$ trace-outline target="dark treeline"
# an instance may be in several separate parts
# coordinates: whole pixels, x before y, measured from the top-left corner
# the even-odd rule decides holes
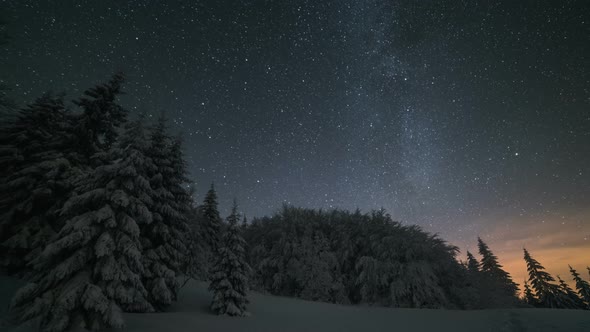
[[[558,282],[524,249],[529,274],[529,280],[525,280],[523,296],[518,296],[518,286],[503,268],[497,257],[481,238],[477,239],[479,259],[468,251],[466,263],[456,260],[458,249],[436,236],[424,232],[417,226],[407,226],[395,221],[383,210],[365,214],[338,210],[322,211],[285,206],[273,216],[254,220],[243,226],[245,239],[248,244],[248,259],[253,269],[251,287],[270,294],[303,298],[308,300],[348,304],[369,304],[394,307],[474,309],[528,307],[571,309],[590,309],[590,285],[570,266],[571,280],[575,282],[575,291],[558,275]]]
[[[353,213],[335,210],[327,212],[289,207],[284,207],[282,211],[272,217],[253,221],[246,229],[245,236],[249,244],[249,259],[255,270],[253,277],[253,286],[276,295],[293,296],[309,300],[339,303],[363,303],[401,307],[421,307],[436,308],[445,307],[462,308],[471,307],[476,292],[468,282],[464,270],[455,258],[458,248],[448,245],[440,238],[425,233],[415,226],[404,226],[394,221],[383,211],[376,211],[369,214]]]
[[[211,311],[236,317],[247,315],[247,289],[323,302],[417,308],[446,308],[469,309],[524,307],[587,309],[590,303],[590,285],[570,266],[575,290],[559,277],[557,283],[525,249],[525,256],[530,276],[524,285],[524,296],[518,298],[518,288],[486,243],[478,239],[479,259],[469,253],[467,262],[457,261],[457,248],[415,226],[403,225],[395,221],[383,210],[366,213],[336,210],[322,211],[285,206],[272,216],[248,221],[238,214],[237,203],[224,221],[220,215],[213,184],[200,205],[190,189],[183,152],[182,139],[171,134],[163,117],[151,122],[141,117],[133,118],[117,101],[122,91],[123,75],[117,74],[108,82],[89,89],[69,107],[63,95],[44,95],[3,123],[0,135],[0,223],[0,267],[2,272],[26,280],[28,285],[18,290],[11,303],[10,316],[14,324],[35,320],[43,331],[64,331],[79,325],[91,330],[123,326],[122,312],[147,312],[164,311],[175,301],[182,286],[191,279],[208,281],[212,292]]]
[[[249,245],[249,260],[255,270],[253,277],[253,287],[278,295],[293,296],[311,300],[337,303],[368,304],[398,307],[425,308],[458,308],[467,309],[517,306],[516,287],[499,267],[494,267],[498,275],[487,273],[482,277],[473,275],[467,267],[456,260],[458,250],[435,235],[428,234],[416,226],[406,226],[394,221],[383,210],[365,214],[337,210],[321,211],[284,207],[281,212],[272,217],[255,220],[246,228],[245,236]],[[496,258],[489,252],[484,252],[484,260]]]

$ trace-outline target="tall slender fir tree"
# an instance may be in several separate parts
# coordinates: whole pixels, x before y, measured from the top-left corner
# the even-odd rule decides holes
[[[245,242],[240,233],[240,228],[238,224],[239,217],[237,211],[237,206],[235,200],[231,213],[227,219],[228,223],[228,228],[223,237],[222,244],[218,251],[215,264],[210,278],[211,282],[209,288],[213,293],[213,299],[211,304],[211,308],[215,313],[220,315],[224,314],[232,316],[244,316],[248,315],[246,308],[248,301],[247,297],[248,285],[248,275],[250,268],[245,259],[244,248]]]
[[[202,209],[204,226],[203,229],[205,240],[211,251],[214,255],[219,248],[219,247],[222,222],[218,210],[217,196],[213,183],[210,188],[206,195]]]
[[[526,249],[523,249],[524,253],[524,259],[526,263],[529,276],[529,281],[537,296],[537,298],[541,307],[554,308],[564,308],[563,297],[558,285],[554,284],[555,280],[550,274],[546,272],[544,267],[536,260],[532,257]]]
[[[499,264],[497,256],[494,255],[486,243],[482,239],[478,237],[478,247],[480,255],[482,256],[480,270],[485,274],[495,283],[499,286],[501,292],[508,296],[516,298],[516,295],[518,291],[518,285],[512,279],[509,273],[503,270],[501,265]]]

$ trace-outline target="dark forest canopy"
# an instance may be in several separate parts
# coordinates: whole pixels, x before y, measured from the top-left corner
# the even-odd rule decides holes
[[[395,221],[383,210],[366,213],[337,210],[324,211],[285,206],[280,212],[270,217],[254,220],[244,233],[249,245],[249,260],[255,270],[253,287],[278,295],[301,297],[305,299],[338,303],[360,303],[400,307],[429,308],[479,308],[516,302],[515,292],[505,295],[501,302],[483,304],[482,291],[470,278],[467,269],[455,259],[459,249],[436,236],[423,231],[416,225],[403,225]]]

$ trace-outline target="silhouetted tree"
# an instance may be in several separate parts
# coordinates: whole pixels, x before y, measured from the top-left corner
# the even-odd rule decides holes
[[[467,252],[467,268],[470,273],[475,274],[479,272],[480,272],[480,265],[479,263],[472,254],[468,251]]]
[[[512,299],[513,303],[517,299],[516,295],[518,291],[518,284],[514,283],[509,273],[503,270],[501,265],[499,264],[497,256],[494,255],[486,243],[482,239],[478,237],[478,246],[479,252],[482,257],[480,267],[482,273],[490,284],[489,284],[494,290],[495,293],[500,292],[500,295],[503,295],[504,299],[497,299],[500,301],[508,300]]]
[[[538,306],[538,300],[534,294],[533,293],[527,281],[525,279],[524,284],[524,291],[523,298],[524,302],[532,306]]]
[[[558,274],[557,278],[559,282],[559,286],[564,298],[563,302],[563,306],[568,309],[585,309],[585,304],[582,300],[571,288]]]
[[[586,281],[580,277],[579,273],[574,269],[570,266],[569,266],[571,274],[572,274],[575,285],[579,295],[584,302],[585,302],[587,310],[588,309],[590,309],[590,284]]]
[[[537,296],[538,300],[540,306],[550,308],[565,308],[563,295],[559,288],[559,286],[553,283],[555,280],[550,274],[546,272],[544,267],[539,262],[533,258],[526,249],[523,249],[524,253],[524,257],[529,275],[529,281]]]

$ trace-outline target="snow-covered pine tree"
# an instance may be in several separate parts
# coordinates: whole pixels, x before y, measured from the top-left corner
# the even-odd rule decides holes
[[[501,265],[499,264],[497,256],[494,255],[486,243],[478,236],[478,246],[479,252],[482,257],[480,266],[480,270],[496,284],[498,285],[500,291],[507,296],[517,299],[518,285],[512,279],[509,273],[503,270]]]
[[[10,273],[26,274],[25,264],[40,252],[50,239],[62,226],[57,216],[57,211],[66,199],[72,187],[73,180],[79,176],[79,169],[70,163],[70,157],[73,131],[72,116],[64,107],[63,96],[54,96],[46,94],[18,113],[16,119],[2,130],[0,137],[0,166],[4,171],[0,180],[0,266]]]
[[[203,226],[204,238],[212,253],[214,256],[219,248],[220,236],[222,231],[221,227],[222,223],[218,210],[217,195],[215,191],[214,184],[212,183],[210,188],[206,195],[202,208],[203,218]]]
[[[347,303],[346,295],[343,284],[338,278],[337,273],[339,269],[338,261],[334,253],[330,251],[329,244],[326,238],[322,234],[317,234],[312,238],[311,236],[303,238],[300,245],[301,261],[301,268],[298,274],[298,282],[302,287],[299,297],[307,300],[338,303]]]
[[[555,280],[550,274],[546,272],[544,267],[539,262],[533,258],[526,249],[523,249],[524,253],[524,259],[527,265],[527,269],[529,274],[529,281],[536,294],[540,306],[550,308],[562,308],[562,301],[560,298],[560,291],[559,286],[553,283]]]
[[[76,129],[79,139],[78,145],[80,153],[87,158],[94,156],[97,152],[106,151],[117,139],[121,125],[127,120],[127,111],[117,103],[117,97],[122,93],[122,85],[125,76],[121,73],[115,73],[107,83],[98,85],[93,88],[86,90],[83,97],[73,102],[82,108],[83,112],[80,116]]]
[[[179,272],[187,276],[191,276],[191,270],[190,265],[193,261],[191,255],[195,251],[191,248],[197,246],[191,234],[192,229],[189,223],[189,219],[192,215],[192,209],[194,202],[192,189],[189,184],[191,181],[188,176],[187,165],[183,151],[183,138],[180,136],[172,138],[171,153],[171,157],[173,170],[169,177],[165,179],[166,186],[168,187],[174,198],[174,207],[179,213],[178,217],[173,224],[173,228],[176,233],[175,237],[182,240],[182,254],[179,258],[180,268]],[[202,252],[198,254],[202,257]]]
[[[246,306],[249,302],[247,298],[249,266],[245,260],[244,250],[245,242],[240,233],[240,228],[237,223],[239,218],[237,210],[237,204],[234,202],[231,213],[227,219],[228,223],[228,227],[220,247],[217,253],[216,262],[211,273],[209,290],[213,291],[213,297],[211,305],[211,309],[218,315],[243,316],[247,316]]]
[[[585,309],[585,304],[575,291],[573,291],[569,285],[562,279],[557,274],[557,278],[559,283],[559,287],[562,294],[561,296],[563,299],[563,307],[569,309]]]
[[[575,280],[576,290],[577,290],[580,297],[585,303],[586,305],[586,309],[590,309],[590,285],[588,282],[581,278],[581,277],[577,271],[570,266],[569,266],[574,282]]]
[[[180,142],[168,136],[165,119],[161,116],[151,133],[150,145],[146,155],[151,158],[155,167],[150,175],[151,186],[154,191],[153,204],[153,223],[142,225],[142,244],[145,252],[143,256],[144,266],[144,284],[148,291],[150,301],[157,310],[162,310],[177,298],[177,293],[179,286],[177,277],[185,266],[189,229],[186,222],[188,210],[190,203],[190,195],[183,185],[186,181],[185,165],[182,154]]]
[[[82,326],[91,330],[123,326],[120,310],[135,312],[151,312],[153,308],[147,299],[147,292],[142,283],[142,250],[140,242],[140,226],[152,222],[152,214],[148,207],[152,205],[153,193],[147,177],[153,168],[151,160],[145,156],[147,142],[141,122],[137,121],[129,124],[117,145],[108,152],[109,163],[96,168],[92,175],[79,183],[75,191],[77,193],[66,202],[61,213],[67,220],[63,228],[33,263],[35,270],[32,283],[20,289],[12,300],[11,315],[18,323],[39,317],[42,331],[64,331],[75,326]]]

